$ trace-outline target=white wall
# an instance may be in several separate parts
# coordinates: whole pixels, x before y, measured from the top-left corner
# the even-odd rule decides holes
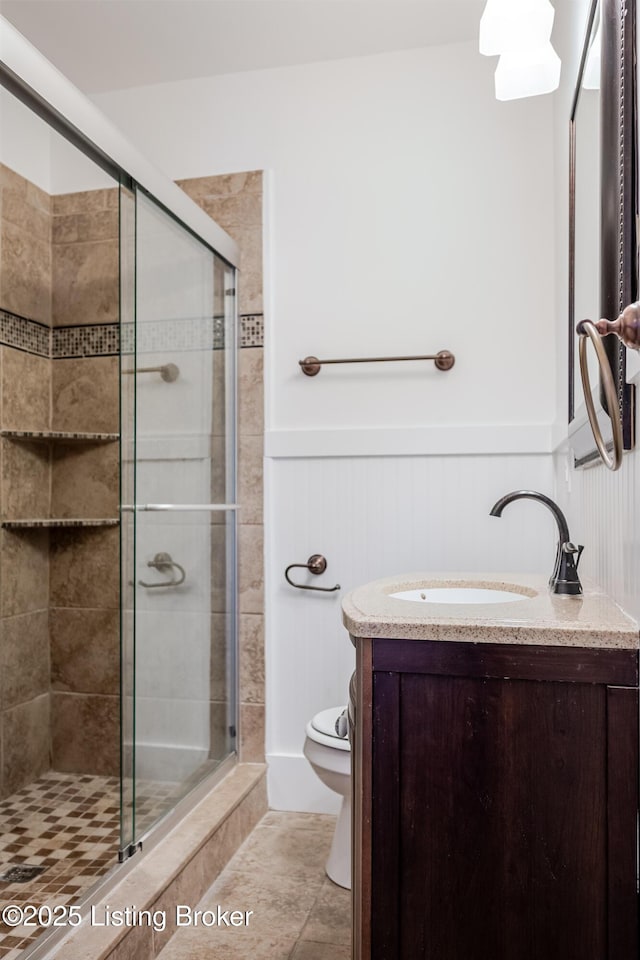
[[[552,426],[556,412],[554,338],[553,111],[551,97],[498,104],[493,95],[495,61],[480,57],[475,44],[459,44],[343,61],[209,78],[95,96],[99,107],[173,179],[256,169],[267,171],[266,306],[266,477],[267,751],[270,764],[270,803],[294,809],[331,809],[332,801],[301,758],[305,722],[316,710],[345,700],[353,653],[340,619],[340,596],[351,587],[374,577],[412,569],[550,572],[555,551],[552,518],[532,504],[513,506],[500,522],[487,516],[496,497],[519,486],[553,493]],[[434,352],[444,347],[457,354],[454,370],[443,374],[427,364],[325,368],[316,379],[304,378],[296,362],[307,354],[328,357]],[[296,592],[283,581],[284,567],[319,551],[330,562],[322,583],[341,582],[341,594]]]
[[[7,166],[44,190],[50,193],[51,181],[51,133],[47,124],[34,114],[12,95],[0,86],[0,162]]]
[[[114,187],[115,181],[76,147],[50,128],[48,124],[3,88],[0,88],[0,161],[48,193],[53,194]]]
[[[553,327],[552,108],[549,97],[500,105],[493,98],[493,61],[479,56],[475,44],[461,44],[320,64],[231,75],[98,95],[96,103],[173,178],[258,168],[270,171],[270,254],[272,301],[269,334],[268,430],[304,430],[341,427],[420,426],[426,423],[547,423],[552,421],[554,364],[548,346]],[[296,361],[305,355],[338,356],[431,352],[445,347],[456,352],[457,363],[452,373],[442,374],[430,366],[326,369],[314,382],[300,375]]]

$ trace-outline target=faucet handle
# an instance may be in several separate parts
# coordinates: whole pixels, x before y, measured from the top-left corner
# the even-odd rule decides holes
[[[575,561],[575,565],[577,569],[582,553],[584,549],[584,545],[576,545],[569,541],[570,542],[564,542],[561,547],[563,553],[573,555],[577,554]]]

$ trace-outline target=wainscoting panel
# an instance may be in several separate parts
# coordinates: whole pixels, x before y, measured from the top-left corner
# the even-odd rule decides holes
[[[270,763],[270,803],[281,808],[303,810],[333,810],[331,797],[322,785],[300,775],[306,721],[320,709],[346,703],[348,680],[354,668],[354,650],[341,621],[341,598],[355,586],[379,577],[415,571],[484,573],[519,572],[552,573],[557,535],[553,518],[544,507],[526,500],[508,506],[500,520],[488,514],[495,500],[513,489],[528,488],[554,495],[552,456],[548,455],[484,456],[443,456],[304,458],[267,460],[268,541],[266,546],[267,672],[267,752]],[[294,589],[283,579],[286,565],[305,562],[313,552],[326,555],[327,571],[316,578],[303,569],[293,571],[300,583],[321,586],[341,585],[339,592],[321,593]]]
[[[630,615],[640,621],[640,449],[625,454],[620,470],[613,473],[600,464],[580,470],[569,470],[570,489],[566,481],[566,455],[558,454],[554,457],[558,491],[563,490],[563,506],[566,510],[573,540],[586,545],[581,562],[581,573],[590,577]]]

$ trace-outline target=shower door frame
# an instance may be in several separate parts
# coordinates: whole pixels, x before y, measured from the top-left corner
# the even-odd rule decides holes
[[[138,503],[137,465],[138,417],[137,375],[130,378],[133,385],[131,428],[133,482],[130,490],[121,490],[121,663],[132,662],[132,671],[121,670],[121,845],[118,855],[120,863],[126,862],[149,842],[168,820],[174,826],[173,812],[177,809],[187,809],[203,783],[209,790],[237,762],[239,737],[238,598],[237,525],[237,486],[238,270],[192,230],[187,228],[188,232],[215,258],[231,271],[233,278],[232,289],[223,293],[233,295],[233,311],[229,316],[225,306],[224,329],[225,475],[225,502],[200,504],[164,503]],[[137,518],[140,513],[210,513],[215,512],[225,513],[225,543],[226,573],[225,577],[226,613],[232,642],[227,648],[232,683],[227,690],[227,728],[235,745],[215,769],[205,776],[158,819],[138,834],[136,824],[136,801],[138,777],[136,754],[139,743],[136,733],[136,676],[138,661],[137,639],[137,591],[135,585],[136,552],[138,544]],[[140,184],[130,179],[120,186],[121,205],[124,189],[131,194],[133,206],[133,233],[120,240],[121,322],[132,326],[133,340],[130,354],[122,352],[123,339],[121,335],[120,371],[121,395],[120,435],[121,455],[121,486],[126,458],[121,454],[125,442],[125,419],[122,412],[122,399],[125,394],[123,371],[132,362],[137,368],[138,348],[137,338],[139,290],[136,283],[138,268],[136,262],[138,247],[138,195],[143,194],[180,227],[184,226],[181,220]],[[132,784],[131,837],[124,836],[124,810],[125,780],[130,775]],[[131,563],[127,567],[127,554],[124,548],[125,517],[132,518],[133,541]],[[124,599],[129,591],[132,598],[130,628],[126,624],[127,609]],[[125,737],[129,731],[132,739],[129,766],[127,770]],[[131,284],[122,283],[131,269]],[[132,241],[132,255],[123,239]],[[131,684],[131,692],[125,687],[128,680]]]

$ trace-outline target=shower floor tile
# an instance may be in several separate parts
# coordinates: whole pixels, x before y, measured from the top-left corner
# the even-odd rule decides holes
[[[49,772],[15,794],[0,801],[0,878],[11,866],[22,865],[44,866],[44,870],[28,882],[13,883],[0,880],[0,910],[9,904],[44,906],[65,905],[77,902],[85,891],[116,863],[119,844],[119,782],[116,778]],[[43,932],[42,928],[10,928],[0,921],[0,960],[15,960]]]
[[[13,883],[0,880],[0,911],[10,904],[44,906],[76,904],[95,883],[117,864],[120,841],[120,781],[116,778],[55,772],[50,771],[18,792],[0,801],[0,877],[12,867],[24,865],[41,866],[45,869],[28,882]],[[0,960],[19,960],[26,948],[44,932],[42,928],[9,927],[0,920]],[[151,822],[167,808],[167,799],[175,792],[175,785],[154,783],[153,790],[147,789],[138,811],[145,821]]]

